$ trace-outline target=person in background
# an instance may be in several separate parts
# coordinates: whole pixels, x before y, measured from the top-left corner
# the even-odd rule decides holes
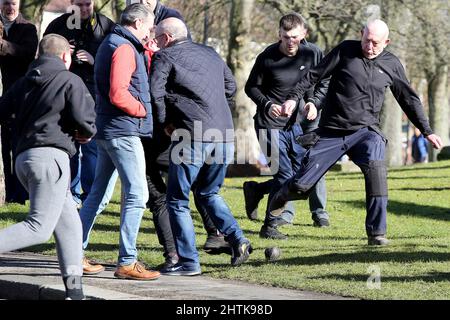
[[[295,140],[304,132],[310,132],[316,129],[320,118],[320,112],[317,118],[313,120],[303,115],[303,110],[311,105],[319,107],[325,98],[329,80],[324,79],[299,100],[297,107],[289,114],[281,114],[281,105],[286,99],[289,92],[304,75],[323,58],[323,54],[319,48],[305,40],[308,29],[305,19],[299,13],[291,13],[281,17],[279,25],[279,41],[266,48],[257,58],[245,87],[245,92],[257,106],[257,112],[254,117],[256,132],[263,148],[267,145],[267,151],[275,148],[278,152],[277,156],[272,154],[273,162],[277,162],[278,169],[274,174],[274,179],[261,183],[250,181],[244,183],[243,188],[247,214],[249,218],[254,220],[258,203],[265,193],[269,193],[268,203],[281,184],[295,174],[305,153],[306,149]],[[314,187],[309,197],[309,205],[314,227],[329,227],[329,217],[326,211],[326,202],[327,196],[324,176]],[[295,213],[293,203],[289,205],[280,217],[275,218],[266,212],[265,220],[260,232],[260,238],[287,239],[287,236],[279,231],[278,227],[287,224],[292,224]]]
[[[15,81],[26,74],[29,65],[34,59],[36,54],[38,43],[38,37],[35,25],[24,19],[19,10],[20,4],[20,0],[0,0],[0,66],[3,90],[4,95]],[[15,139],[14,129],[11,125],[11,121],[4,121],[1,127],[1,139],[3,166],[5,185],[5,203],[17,203],[24,204],[28,197],[27,192],[18,179],[14,169],[14,159],[12,156],[12,150],[14,149]]]
[[[414,163],[424,163],[428,161],[428,146],[429,144],[427,140],[424,136],[420,131],[419,129],[415,128],[414,130],[414,134],[411,139],[411,152],[412,158]]]

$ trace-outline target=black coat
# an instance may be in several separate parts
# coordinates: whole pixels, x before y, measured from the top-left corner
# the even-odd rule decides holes
[[[16,82],[0,100],[0,122],[14,116],[13,130],[16,148],[14,154],[17,155],[21,152],[34,147],[54,147],[62,150],[73,156],[76,150],[73,137],[76,129],[83,137],[91,137],[96,133],[95,120],[94,101],[82,80],[77,76],[68,71],[60,58],[53,56],[42,56],[32,63],[27,74]]]
[[[222,134],[223,140],[216,139],[217,142],[234,141],[233,136],[225,136],[227,130],[233,131],[233,123],[230,108],[234,107],[234,96],[236,92],[236,84],[231,71],[219,55],[211,48],[186,39],[178,42],[169,47],[159,51],[153,56],[150,84],[150,91],[157,115],[155,119],[161,124],[173,123],[176,128],[183,128],[193,133],[195,120],[202,123],[202,134],[209,129],[216,129]],[[201,140],[207,142],[200,137],[193,137],[197,141]]]
[[[3,39],[7,41],[0,46],[0,67],[2,75],[3,92],[5,93],[15,81],[26,74],[29,65],[34,59],[36,54],[38,43],[38,38],[36,26],[24,19],[20,13],[8,31],[8,35],[3,31]]]
[[[378,127],[380,122],[380,113],[385,96],[385,91],[389,87],[400,106],[415,126],[425,135],[430,135],[432,131],[419,98],[410,85],[406,77],[404,69],[399,59],[391,53],[385,50],[376,58],[369,60],[363,56],[360,41],[346,40],[340,44],[327,54],[321,62],[309,71],[287,98],[298,100],[306,91],[323,78],[331,76],[330,85],[323,106],[323,110],[319,127],[325,129],[347,132],[353,132],[364,127]]]

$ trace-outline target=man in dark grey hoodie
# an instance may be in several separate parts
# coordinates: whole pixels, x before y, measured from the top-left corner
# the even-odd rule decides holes
[[[50,34],[43,38],[39,45],[39,58],[32,63],[26,76],[20,78],[0,100],[0,120],[3,121],[11,116],[14,118],[15,136],[17,140],[15,152],[17,177],[30,194],[30,212],[25,220],[0,231],[0,253],[16,250],[45,242],[54,234],[61,271],[66,291],[66,299],[84,299],[81,281],[82,271],[82,231],[81,222],[69,188],[70,182],[70,173],[69,158],[75,154],[74,142],[87,143],[96,132],[95,121],[94,102],[82,79],[68,71],[71,63],[70,47],[66,39],[58,35]]]

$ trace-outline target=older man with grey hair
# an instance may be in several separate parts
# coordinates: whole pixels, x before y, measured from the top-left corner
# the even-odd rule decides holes
[[[368,238],[368,245],[387,245],[389,241],[386,236],[387,228],[387,205],[388,201],[387,170],[385,160],[386,139],[379,127],[381,110],[386,90],[389,87],[400,106],[412,122],[424,135],[434,148],[438,149],[442,147],[441,138],[433,132],[426,116],[420,99],[408,82],[401,62],[395,55],[385,50],[389,43],[389,29],[385,22],[377,19],[367,23],[362,32],[362,41],[352,40],[344,41],[336,47],[316,66],[309,71],[288,96],[288,100],[282,105],[286,113],[294,109],[298,100],[303,96],[305,92],[323,78],[331,77],[329,89],[325,101],[318,131],[305,135],[301,140],[310,144],[310,148],[295,176],[285,182],[270,201],[269,209],[271,216],[280,216],[288,201],[305,198],[320,178],[346,153],[361,169],[365,177],[366,201],[366,218],[365,225]],[[305,107],[305,112],[317,114],[314,106]]]
[[[140,137],[151,137],[153,126],[147,71],[144,55],[144,44],[148,42],[154,19],[153,15],[144,4],[132,4],[126,8],[122,14],[120,23],[104,40],[98,50],[96,58],[95,71],[97,114],[96,124],[98,129],[97,137],[98,153],[96,172],[92,189],[80,212],[83,228],[83,248],[86,249],[90,233],[111,179],[114,179],[113,173],[117,170],[122,184],[122,195],[118,265],[114,275],[119,278],[139,280],[152,280],[159,277],[159,272],[146,270],[137,258],[136,240],[148,196],[148,191],[145,174],[145,157]]]
[[[197,184],[193,190],[199,206],[208,213],[216,226],[230,244],[232,249],[231,265],[237,266],[243,263],[249,258],[252,248],[219,192],[224,180],[228,163],[234,156],[234,148],[233,123],[230,109],[234,104],[234,96],[236,92],[236,83],[230,70],[219,55],[211,48],[190,41],[187,37],[187,29],[184,23],[176,18],[168,18],[158,24],[155,33],[155,39],[161,50],[156,53],[153,58],[151,76],[151,96],[156,108],[158,122],[165,127],[165,131],[170,134],[175,130],[189,134],[191,138],[172,142],[170,158],[167,194],[167,205],[180,263],[174,266],[160,271],[164,274],[178,276],[182,275],[191,276],[201,274],[199,258],[196,248],[194,228],[189,207],[189,193],[194,183]],[[182,148],[182,156],[179,152]]]

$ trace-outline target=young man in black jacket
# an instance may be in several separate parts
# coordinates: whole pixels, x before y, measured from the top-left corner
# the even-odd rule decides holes
[[[61,272],[66,289],[67,299],[84,299],[81,283],[82,269],[82,225],[69,188],[70,178],[69,157],[76,153],[74,144],[75,140],[81,143],[88,142],[96,132],[94,102],[87,88],[79,77],[68,71],[71,61],[70,49],[67,40],[58,35],[51,34],[44,37],[39,46],[39,58],[32,63],[26,76],[19,79],[0,100],[0,119],[3,120],[14,114],[14,133],[17,138],[17,145],[14,151],[16,158],[16,171],[21,182],[30,194],[30,210],[26,219],[22,222],[8,227],[0,231],[0,253],[16,250],[45,242],[54,234],[55,236]]]
[[[269,193],[268,203],[281,184],[295,174],[306,151],[295,139],[304,132],[309,132],[317,128],[318,118],[312,121],[303,116],[302,111],[305,104],[313,104],[319,107],[326,94],[328,84],[328,80],[323,80],[300,99],[296,109],[290,114],[281,115],[281,105],[286,99],[289,92],[304,75],[323,58],[323,54],[319,48],[304,39],[307,33],[307,24],[303,17],[295,12],[284,16],[280,19],[279,30],[280,41],[267,47],[257,58],[245,87],[246,93],[257,106],[257,111],[254,117],[256,133],[264,150],[276,151],[270,154],[271,166],[275,170],[274,179],[259,184],[252,181],[245,182],[243,186],[247,214],[250,219],[255,219],[256,205],[265,193]],[[310,209],[315,226],[324,227],[329,225],[329,217],[325,209],[326,205],[326,191],[325,180],[323,176],[314,187],[309,198]],[[292,223],[294,215],[294,208],[291,203],[280,217],[272,217],[268,212],[259,235],[264,238],[281,239],[288,239],[276,227]]]
[[[433,134],[419,98],[409,84],[402,65],[398,58],[384,49],[390,43],[388,26],[382,20],[375,20],[368,23],[362,32],[362,41],[344,41],[336,47],[315,67],[301,80],[283,105],[285,111],[294,108],[298,99],[310,88],[321,79],[331,76],[330,84],[324,105],[318,135],[313,133],[306,139],[314,144],[308,151],[296,176],[288,180],[274,196],[269,206],[272,216],[280,215],[288,200],[304,198],[315,184],[343,154],[347,154],[361,169],[365,177],[366,195],[366,230],[369,245],[385,245],[389,243],[386,237],[386,222],[388,195],[387,180],[387,170],[385,162],[385,146],[387,141],[379,128],[379,117],[386,89],[388,86],[401,107],[415,126],[419,129],[435,148],[442,148],[442,142],[439,136]],[[310,107],[305,111],[315,114],[315,107]]]

